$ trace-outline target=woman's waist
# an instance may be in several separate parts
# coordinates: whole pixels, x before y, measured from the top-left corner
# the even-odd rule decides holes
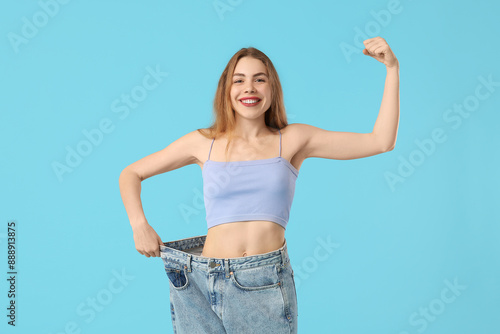
[[[242,257],[267,253],[281,248],[284,244],[285,240],[284,236],[285,230],[282,226],[274,222],[268,221],[244,221],[242,222],[234,222],[217,225],[209,229],[207,235],[202,255],[206,257],[221,258],[229,258]]]

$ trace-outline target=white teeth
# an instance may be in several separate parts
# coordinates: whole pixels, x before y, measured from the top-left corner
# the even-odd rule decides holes
[[[248,99],[249,100],[241,100],[243,103],[250,104],[258,102],[260,100],[254,99],[256,100],[252,100]]]

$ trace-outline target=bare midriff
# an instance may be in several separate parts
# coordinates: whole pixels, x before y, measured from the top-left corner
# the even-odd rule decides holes
[[[204,247],[201,255],[205,257],[216,258],[231,258],[242,257],[267,253],[281,248],[284,244],[284,240],[285,229],[280,225],[274,222],[268,221],[245,221],[241,222],[236,222],[221,224],[208,229]]]

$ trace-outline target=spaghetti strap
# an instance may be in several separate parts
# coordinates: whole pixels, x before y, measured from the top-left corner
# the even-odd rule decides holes
[[[278,129],[280,134],[280,152],[279,150],[280,154],[279,152],[281,158],[281,133],[280,129]]]
[[[207,161],[208,160],[210,159],[210,155],[214,140],[215,140],[215,137],[214,137],[211,145],[208,157]]]

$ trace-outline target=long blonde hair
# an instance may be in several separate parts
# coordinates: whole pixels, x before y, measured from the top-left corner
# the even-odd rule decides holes
[[[230,90],[232,83],[232,79],[236,65],[241,58],[248,56],[262,61],[266,68],[268,73],[272,99],[270,108],[265,113],[265,122],[266,126],[276,129],[281,129],[288,125],[284,104],[282,88],[277,71],[269,58],[261,51],[252,47],[247,48],[243,48],[233,55],[226,66],[219,80],[213,106],[213,122],[211,126],[206,129],[197,129],[201,134],[207,138],[218,138],[222,133],[227,133],[228,141],[225,152],[226,158],[226,162],[230,142],[233,137],[235,126],[235,118],[230,96]]]

